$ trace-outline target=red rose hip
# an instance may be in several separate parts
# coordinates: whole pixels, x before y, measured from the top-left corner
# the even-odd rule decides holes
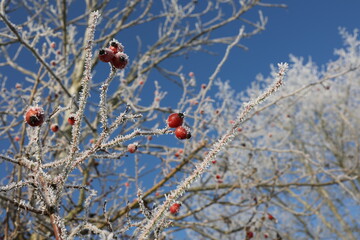
[[[169,210],[172,215],[176,215],[180,210],[181,204],[179,203],[175,203],[171,206],[170,206]]]
[[[175,136],[179,139],[184,140],[182,139],[187,139],[191,138],[191,133],[185,128],[181,126],[180,126],[176,128],[175,131]]]
[[[34,127],[42,125],[45,119],[45,116],[43,108],[39,107],[30,107],[27,111],[25,115],[25,120],[30,126]]]
[[[117,52],[119,53],[116,53],[114,57],[111,61],[112,64],[115,68],[120,69],[124,69],[128,63],[128,57],[125,53],[121,52]]]
[[[109,50],[110,48],[113,52],[115,54],[118,52],[123,52],[124,50],[124,46],[120,43],[115,40],[114,40],[110,42]]]
[[[133,144],[129,144],[127,148],[128,150],[128,152],[133,153],[135,153],[137,149],[137,147],[138,147],[136,143],[131,143]]]
[[[108,62],[112,61],[115,56],[114,52],[111,49],[105,48],[99,50],[99,59],[104,62]]]
[[[174,113],[170,114],[167,120],[168,126],[171,128],[176,128],[182,125],[183,124],[184,114],[182,113]]]
[[[53,132],[57,132],[59,130],[59,126],[56,124],[52,124],[51,127],[50,127]]]
[[[250,239],[254,237],[254,233],[250,231],[246,233],[246,239]]]
[[[74,125],[76,120],[75,119],[75,115],[73,114],[71,114],[68,119],[68,123],[71,125]]]

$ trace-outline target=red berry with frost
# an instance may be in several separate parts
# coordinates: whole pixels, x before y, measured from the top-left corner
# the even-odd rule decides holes
[[[127,181],[125,184],[126,187],[129,187],[130,185]]]
[[[171,128],[176,128],[182,125],[183,124],[184,114],[182,113],[174,113],[170,114],[167,120],[168,126]]]
[[[56,124],[52,124],[51,127],[50,127],[53,132],[57,132],[59,130],[59,126]]]
[[[15,136],[14,138],[14,142],[15,140],[16,142],[20,140],[20,137],[19,136]]]
[[[182,139],[187,139],[191,138],[191,133],[185,128],[181,126],[180,126],[176,128],[175,131],[175,136],[179,139],[184,140]]]
[[[171,205],[169,210],[172,215],[176,215],[180,210],[181,204],[179,203],[174,203],[172,206]]]
[[[253,238],[254,235],[253,232],[247,232],[246,235],[246,239],[250,239]]]
[[[55,47],[56,49],[56,43],[55,42],[51,42],[50,45],[50,47],[54,49]]]
[[[193,73],[195,72],[189,72],[188,76],[189,74],[189,77],[193,78],[191,77],[194,77],[195,74]]]
[[[135,153],[137,149],[137,144],[133,143],[131,144],[129,144],[127,148],[128,150],[128,152],[133,153]]]
[[[201,87],[203,89],[207,88],[206,87],[206,84],[202,84]]]
[[[28,124],[33,127],[42,125],[45,119],[45,116],[43,108],[39,107],[30,107],[27,111],[25,115],[25,119]]]
[[[128,57],[125,53],[121,52],[117,52],[111,62],[114,67],[118,69],[124,69],[128,63]]]
[[[218,161],[214,160],[213,159],[212,164],[216,164],[216,162]]]
[[[124,46],[120,43],[114,40],[110,42],[109,50],[110,48],[113,52],[115,54],[119,52],[123,52],[124,50]]]
[[[115,56],[115,55],[112,50],[107,48],[104,48],[99,50],[99,60],[105,62],[109,62],[113,60]]]
[[[267,215],[269,220],[272,221],[274,221],[276,224],[277,220],[273,215],[272,215],[268,213]]]
[[[216,175],[216,179],[221,179],[221,176],[220,175]]]
[[[22,88],[22,85],[20,83],[16,83],[15,88],[20,89]]]
[[[68,123],[71,125],[74,125],[76,121],[75,116],[73,113],[72,115],[70,115],[68,119]]]
[[[268,233],[264,233],[264,238],[268,238],[269,236],[269,234]]]
[[[180,157],[180,155],[184,152],[182,151],[184,150],[180,149],[175,153],[175,157]]]

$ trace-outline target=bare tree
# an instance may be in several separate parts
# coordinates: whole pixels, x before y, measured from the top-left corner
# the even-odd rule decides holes
[[[0,196],[3,238],[11,239],[174,239],[179,231],[196,239],[358,239],[359,227],[353,211],[359,202],[357,136],[356,132],[358,95],[359,55],[357,32],[352,35],[342,31],[348,47],[338,51],[340,57],[321,71],[312,63],[303,64],[302,60],[293,57],[286,84],[282,87],[287,65],[281,63],[270,78],[259,78],[246,93],[234,93],[229,84],[216,79],[233,48],[245,48],[241,42],[265,29],[267,19],[260,13],[255,21],[244,17],[245,13],[270,7],[285,7],[256,0],[232,1],[142,1],[138,0],[116,1],[30,1],[0,1],[2,86],[1,99],[1,135],[5,150],[0,156],[3,169]],[[184,58],[195,51],[213,54],[213,45],[225,47],[206,84],[197,85],[196,73],[186,73],[181,65]],[[164,101],[166,93],[155,79],[161,76],[180,92],[176,108]],[[181,122],[175,131],[166,120],[171,113],[180,113]],[[137,40],[121,45],[123,36],[132,36]],[[230,26],[236,30],[230,36],[221,30]],[[129,44],[138,49],[136,55],[128,54]],[[280,94],[269,96],[280,88]],[[211,94],[210,89],[217,89],[216,95]],[[173,61],[178,61],[178,66],[174,68]],[[146,30],[152,28],[152,36]]]

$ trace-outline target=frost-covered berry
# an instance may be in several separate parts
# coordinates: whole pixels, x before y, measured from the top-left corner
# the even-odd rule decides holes
[[[254,235],[253,232],[250,231],[246,233],[246,239],[250,239],[253,238]]]
[[[71,114],[68,119],[68,123],[71,125],[74,125],[76,121],[75,118],[75,114]]]
[[[110,42],[110,43],[109,49],[111,49],[115,55],[117,52],[123,52],[124,50],[124,46],[120,43],[114,40]]]
[[[128,63],[128,57],[125,53],[121,52],[117,52],[119,53],[116,53],[114,57],[111,61],[112,64],[115,68],[120,69],[124,69]]]
[[[268,212],[267,216],[269,220],[274,222],[277,223],[277,220],[274,216],[269,213]]]
[[[52,132],[57,132],[59,130],[59,126],[56,124],[52,124],[50,128]]]
[[[110,49],[108,48],[104,48],[99,50],[99,60],[100,60],[104,62],[108,62],[112,61],[115,56],[114,52]]]
[[[182,113],[174,113],[170,114],[167,120],[168,126],[171,128],[176,128],[182,125],[183,124],[184,114]]]
[[[42,125],[45,119],[45,116],[43,108],[39,107],[30,107],[27,111],[25,115],[25,120],[29,125],[33,127]]]
[[[180,126],[176,128],[175,131],[175,136],[179,139],[184,140],[182,139],[187,139],[191,138],[191,133],[185,128],[181,126]]]
[[[128,150],[128,152],[133,153],[135,153],[137,149],[138,145],[139,144],[133,143],[131,144],[129,144],[127,148]]]
[[[182,151],[184,150],[180,149],[175,153],[175,157],[180,157],[180,155],[184,152]]]
[[[172,215],[176,215],[180,210],[181,204],[179,203],[175,203],[171,205],[169,209],[169,210]]]

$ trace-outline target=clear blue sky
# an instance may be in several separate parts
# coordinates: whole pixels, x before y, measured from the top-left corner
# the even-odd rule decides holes
[[[268,65],[289,60],[289,54],[293,54],[296,56],[302,56],[306,60],[311,56],[313,61],[320,65],[324,64],[334,57],[333,53],[335,48],[342,48],[342,40],[339,34],[338,27],[344,27],[351,33],[355,28],[360,29],[360,0],[291,0],[285,1],[278,0],[274,1],[265,1],[270,2],[284,3],[288,5],[288,9],[274,8],[263,9],[264,15],[268,17],[268,24],[265,31],[254,37],[244,42],[249,49],[248,51],[238,51],[233,53],[231,60],[225,67],[221,75],[222,80],[229,79],[235,85],[246,83],[247,84],[259,73],[268,74],[270,70]]]

